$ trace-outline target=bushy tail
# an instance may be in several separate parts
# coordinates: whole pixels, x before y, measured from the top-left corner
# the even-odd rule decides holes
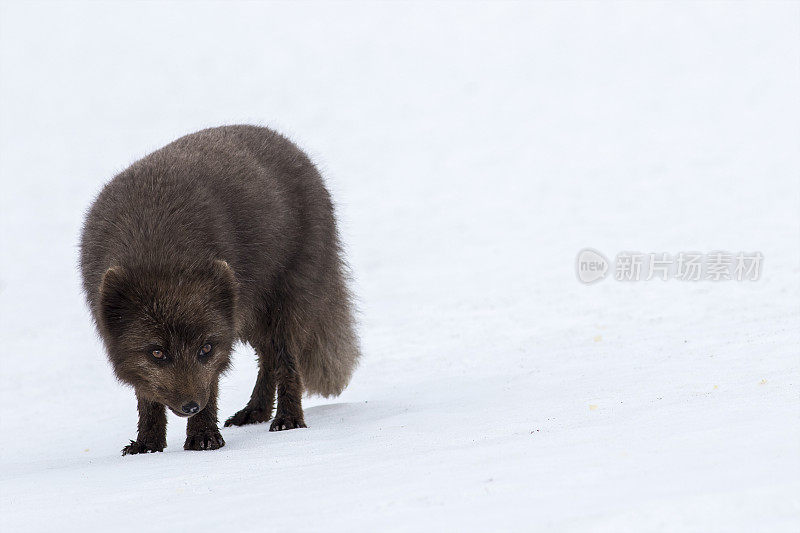
[[[360,356],[360,349],[355,330],[351,297],[341,278],[323,303],[317,301],[315,317],[306,317],[305,324],[295,324],[293,339],[304,387],[307,393],[316,394],[326,397],[339,395],[347,385],[358,363]]]

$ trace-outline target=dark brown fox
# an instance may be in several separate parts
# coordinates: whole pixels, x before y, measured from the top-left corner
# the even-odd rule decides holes
[[[117,378],[134,389],[139,404],[138,437],[122,450],[123,455],[161,451],[166,447],[166,407],[188,420],[185,450],[217,449],[224,446],[217,419],[218,379],[229,366],[231,348],[237,340],[251,344],[259,356],[258,378],[248,404],[226,421],[225,426],[257,423],[271,420],[277,389],[277,410],[269,431],[306,427],[301,402],[303,391],[327,396],[338,395],[348,383],[360,356],[331,199],[315,166],[296,145],[268,128],[249,126],[228,126],[204,130],[181,138],[134,163],[105,186],[87,214],[81,241],[81,267],[85,294]]]

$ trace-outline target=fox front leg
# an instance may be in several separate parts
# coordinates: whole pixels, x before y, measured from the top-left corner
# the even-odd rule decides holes
[[[122,449],[122,455],[128,455],[152,452],[162,452],[166,445],[166,410],[164,405],[137,396],[139,417],[138,426],[138,434],[137,439]]]

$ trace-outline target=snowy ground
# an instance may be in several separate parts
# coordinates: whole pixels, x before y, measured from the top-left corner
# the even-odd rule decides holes
[[[800,4],[714,4],[151,4],[3,4],[0,13],[0,156],[2,245],[0,267],[0,531],[489,531],[797,531],[800,520]],[[266,425],[224,430],[227,447],[217,452],[183,452],[184,424],[172,416],[166,453],[122,458],[118,450],[135,434],[136,412],[131,392],[115,383],[80,295],[76,248],[83,211],[104,182],[138,157],[187,132],[211,125],[242,122],[268,124],[292,136],[321,166],[335,195],[360,303],[364,359],[349,388],[338,400],[306,400],[308,429],[270,434]],[[765,258],[760,282],[577,282],[574,267],[576,253],[587,245],[605,252],[760,251]],[[255,378],[254,353],[242,346],[222,387],[221,417],[245,404]]]

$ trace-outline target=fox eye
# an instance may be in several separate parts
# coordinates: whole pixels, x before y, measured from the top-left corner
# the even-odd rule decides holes
[[[202,358],[208,356],[211,352],[213,348],[212,344],[208,343],[205,343],[201,348],[198,353],[198,356]]]
[[[159,360],[163,360],[167,357],[166,356],[162,350],[158,349],[152,349],[151,354],[155,359]]]

